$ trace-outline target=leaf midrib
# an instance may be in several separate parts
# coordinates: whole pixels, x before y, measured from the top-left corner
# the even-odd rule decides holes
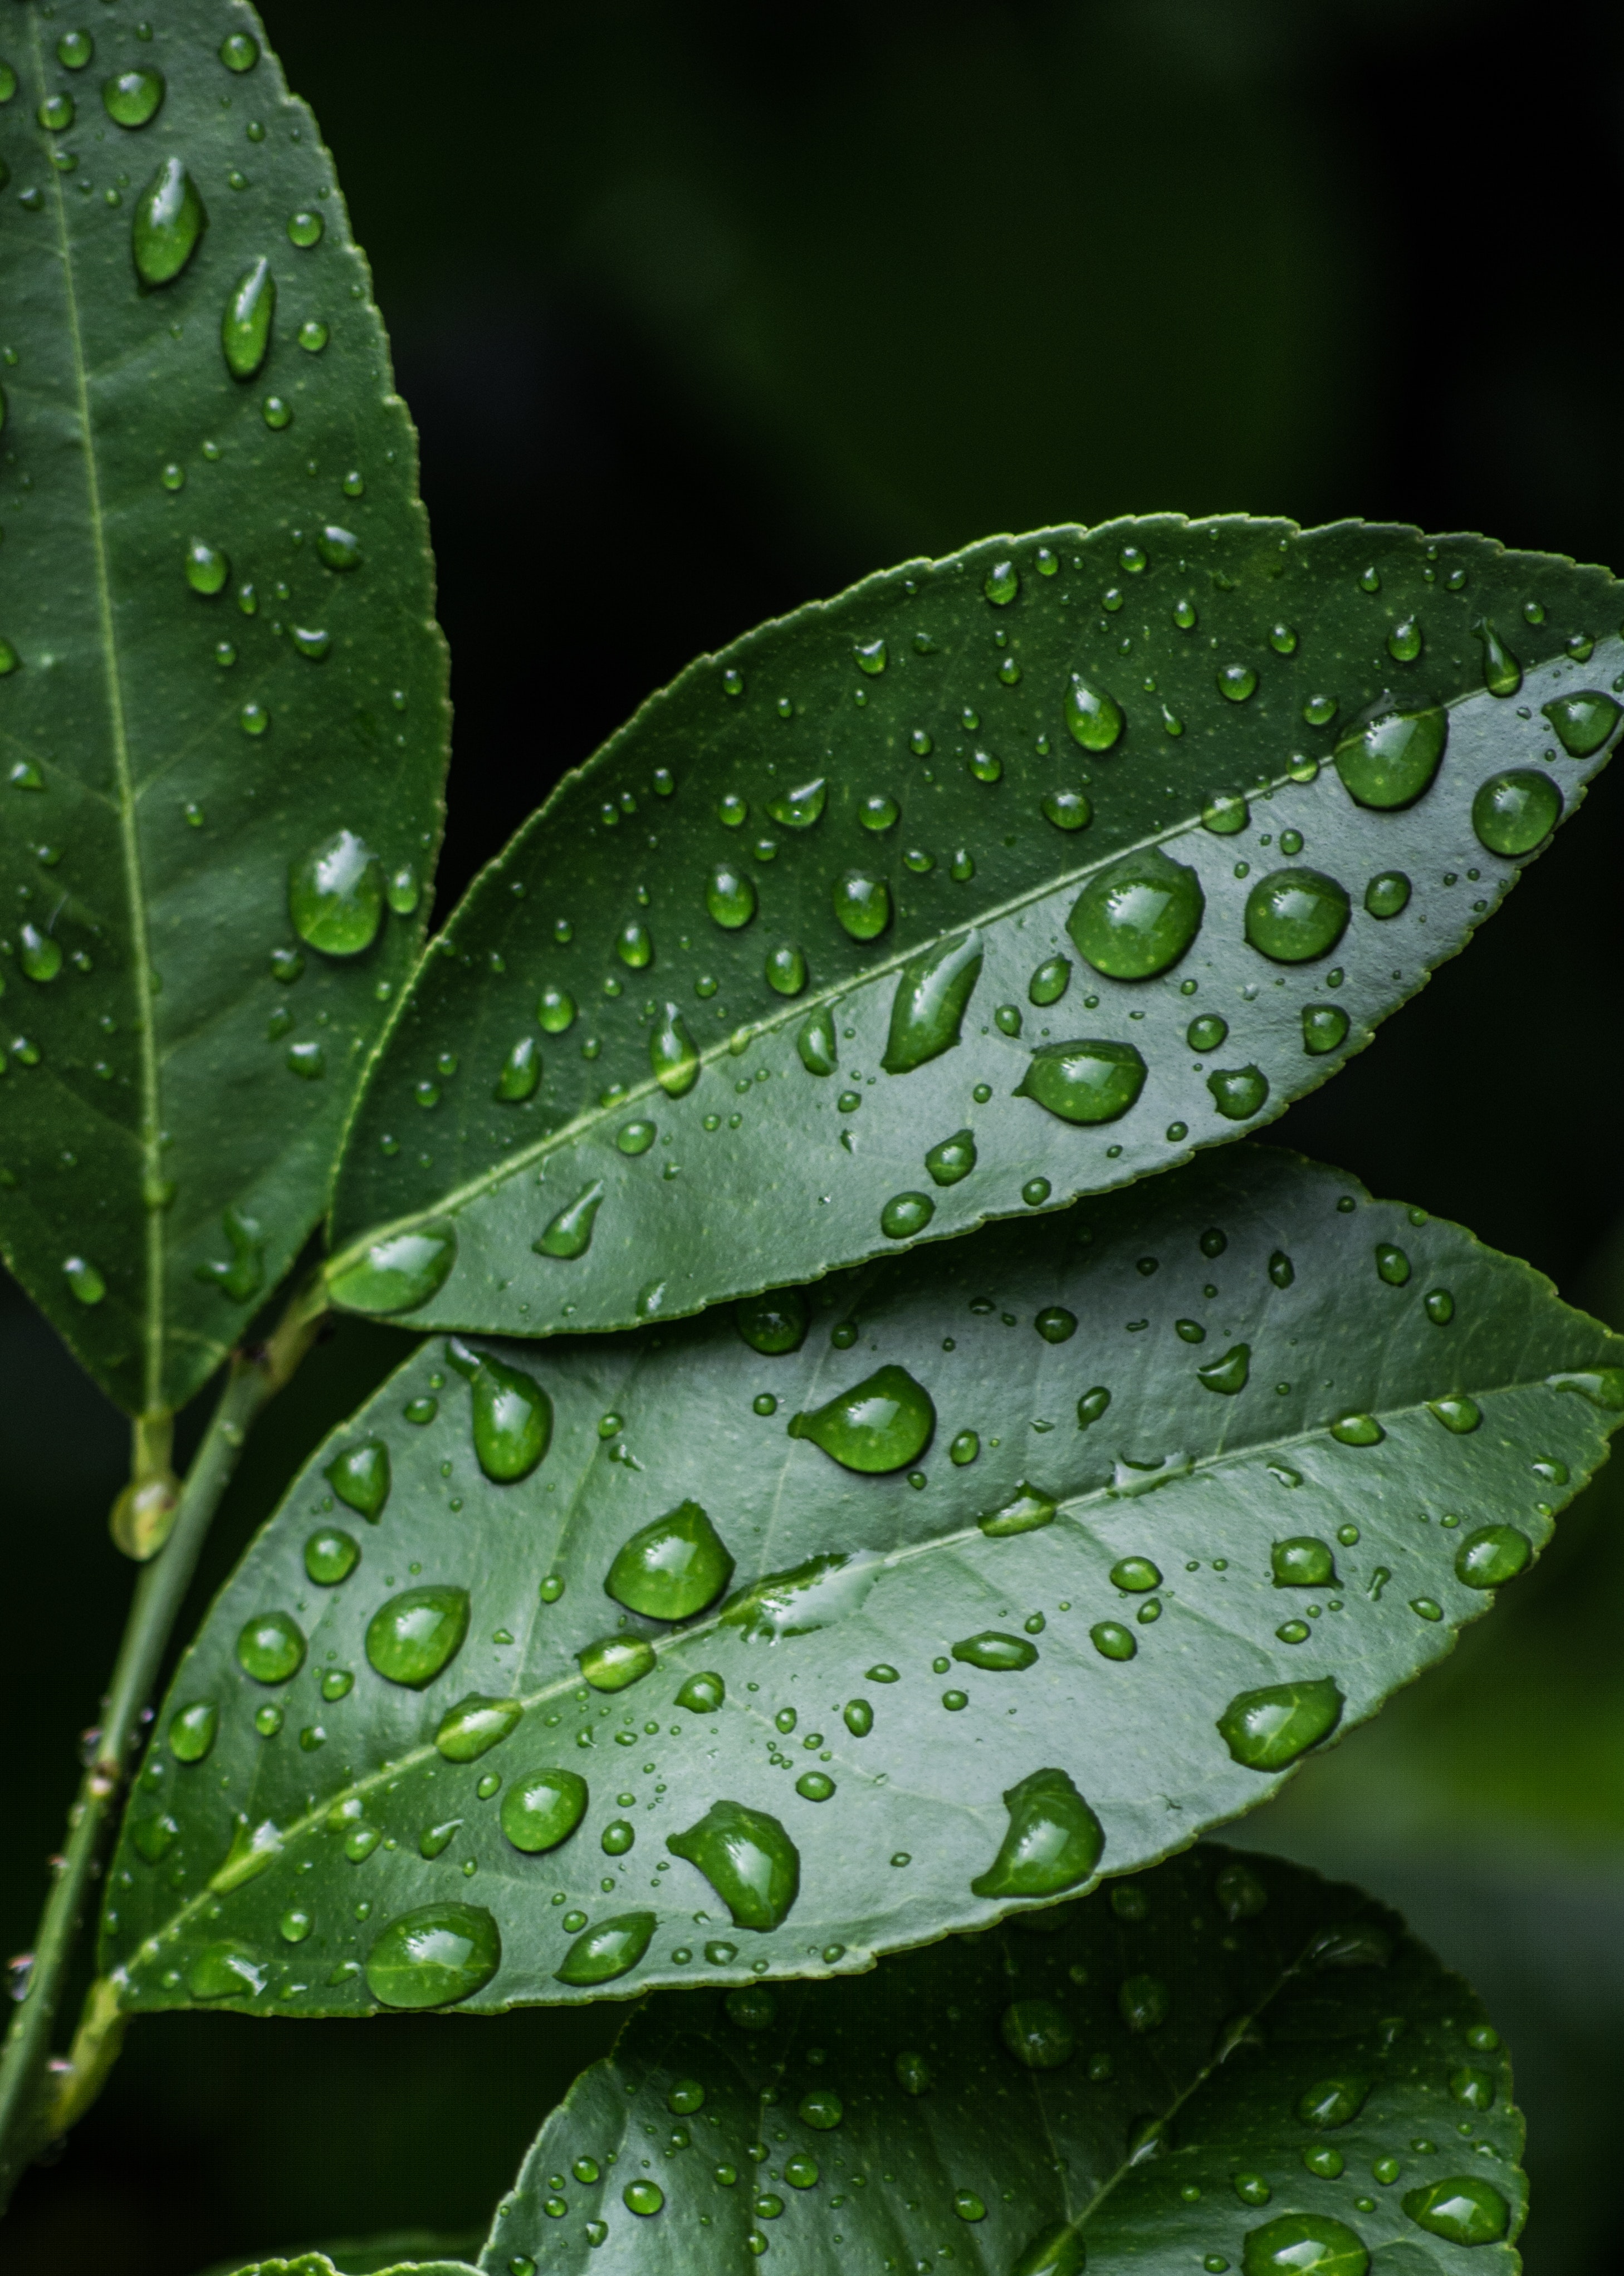
[[[164,1339],[164,1250],[163,1211],[148,1204],[146,1193],[160,1185],[160,1089],[146,904],[136,821],[136,802],[119,666],[96,447],[65,193],[65,180],[48,148],[44,153],[51,181],[66,310],[66,324],[84,451],[88,515],[117,795],[115,803],[129,907],[131,977],[138,997],[136,1020],[140,1061],[142,1204],[145,1229],[145,1269],[143,1403],[148,1413],[162,1408]],[[39,11],[31,11],[29,33],[39,100],[44,100],[45,73]]]
[[[349,1801],[366,1797],[387,1781],[404,1776],[438,1756],[431,1739],[326,1796],[321,1804],[278,1832],[279,1844],[267,1855],[271,1863],[298,1841],[318,1830],[330,1811]],[[1283,1450],[1321,1439],[1324,1425],[1224,1449],[1197,1460],[1176,1483],[1256,1459],[1265,1450]],[[884,1569],[896,1569],[916,1558],[987,1538],[975,1523],[882,1553]],[[232,1896],[246,1880],[224,1892],[214,1889],[211,1880],[167,1922],[143,1935],[139,1948],[178,1936],[193,1916],[223,1895]],[[644,1639],[658,1658],[717,1630],[732,1591],[713,1614],[661,1636]],[[577,1688],[584,1680],[578,1666],[528,1695],[516,1695],[525,1714]],[[1100,1487],[1056,1502],[1057,1520],[1075,1521],[1075,1512],[1122,1498],[1111,1487]],[[1482,1387],[1473,1395],[1495,1396],[1542,1386],[1544,1377]],[[1371,1410],[1394,1421],[1426,1411],[1426,1401]],[[122,1961],[111,1973],[117,1984],[128,1982],[128,1964]]]

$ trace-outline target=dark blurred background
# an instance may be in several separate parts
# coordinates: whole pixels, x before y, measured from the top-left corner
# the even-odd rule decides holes
[[[421,436],[459,716],[443,892],[450,899],[553,783],[695,652],[886,562],[1044,522],[1163,508],[1400,518],[1624,566],[1617,181],[1624,135],[1624,18],[1599,0],[1538,10],[1488,0],[486,0],[463,11],[408,0],[266,0],[269,32],[336,151]],[[1624,1487],[1604,1483],[1569,1514],[1539,1572],[1437,1673],[1238,1831],[1372,1885],[1482,1986],[1516,2054],[1537,2195],[1527,2247],[1534,2276],[1594,2276],[1623,2265],[1612,2175],[1624,2077]],[[7,2276],[172,2276],[313,2238],[479,2229],[545,2108],[614,2027],[605,2009],[321,2025],[181,2015],[141,2022],[102,2102],[57,2165],[27,2178],[0,2242]],[[1275,1134],[1536,1260],[1575,1298],[1624,1326],[1624,1238],[1616,1224],[1624,770],[1615,769],[1478,945]],[[13,1290],[0,1300],[0,1455],[10,1507],[1,1716],[10,1730],[0,1951],[25,1946],[132,1579],[102,1521],[125,1461],[124,1432]],[[390,1331],[349,1324],[269,1415],[215,1532],[195,1613],[309,1445],[403,1351]]]

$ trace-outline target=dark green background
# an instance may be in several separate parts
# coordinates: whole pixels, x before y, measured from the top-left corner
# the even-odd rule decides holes
[[[886,561],[1051,520],[1163,508],[1404,517],[1624,565],[1624,463],[1616,444],[1623,318],[1612,289],[1624,27],[1600,2],[1552,11],[1462,0],[760,0],[760,5],[493,0],[458,12],[413,0],[270,0],[269,31],[335,149],[420,426],[459,713],[444,882],[455,891],[553,781],[695,651]],[[1619,2263],[1613,2143],[1624,2077],[1624,1568],[1616,1484],[1603,1479],[1539,1571],[1443,1669],[1238,1832],[1362,1878],[1476,1981],[1511,2043],[1531,2125],[1534,2276],[1591,2276]],[[490,2022],[450,2017],[287,2026],[207,2015],[142,2021],[105,2100],[59,2162],[21,2189],[4,2240],[7,2276],[169,2276],[285,2242],[411,2224],[479,2227],[543,2111],[612,2021],[538,2011]],[[1624,1238],[1616,1233],[1623,775],[1614,769],[1493,927],[1278,1134],[1535,1262],[1624,1326]],[[3,1666],[11,1743],[0,1908],[4,1950],[25,1944],[131,1578],[102,1529],[123,1461],[122,1430],[14,1294],[0,1313],[0,1428],[11,1535]],[[353,1405],[399,1348],[389,1331],[346,1324],[263,1425],[212,1544],[203,1585],[216,1583],[316,1429]]]

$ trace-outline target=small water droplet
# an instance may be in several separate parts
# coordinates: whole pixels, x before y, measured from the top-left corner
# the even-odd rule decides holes
[[[269,353],[276,303],[276,283],[268,261],[262,255],[239,279],[227,300],[221,323],[221,345],[228,368],[239,381],[249,381],[258,374]]]
[[[889,926],[892,914],[888,885],[856,871],[847,871],[833,886],[833,907],[838,922],[851,938],[865,942],[878,937]]]
[[[1483,669],[1484,683],[1490,693],[1499,698],[1508,698],[1517,694],[1522,685],[1522,671],[1519,661],[1502,643],[1491,622],[1485,617],[1472,629],[1484,646]]]

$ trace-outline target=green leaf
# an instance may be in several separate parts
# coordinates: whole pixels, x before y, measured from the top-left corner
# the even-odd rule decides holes
[[[97,10],[88,59],[36,9],[13,11],[0,47],[18,89],[0,112],[0,159],[11,174],[0,266],[7,305],[0,599],[0,888],[9,914],[0,940],[0,1239],[6,1260],[97,1379],[129,1410],[175,1408],[206,1378],[309,1236],[366,1055],[415,952],[438,831],[448,713],[412,425],[392,387],[384,334],[314,118],[286,88],[254,11],[232,0],[175,0],[152,28]],[[329,891],[295,922],[299,881],[325,848]]]
[[[764,2251],[801,2276],[957,2259],[1021,2276],[1071,2276],[1089,2265],[1362,2276],[1370,2265],[1403,2276],[1453,2267],[1456,2251],[1431,2206],[1463,2202],[1491,2250],[1473,2265],[1511,2276],[1527,2196],[1509,2064],[1476,1995],[1369,1897],[1279,1862],[1204,1846],[1100,1895],[833,1984],[662,1994],[635,2014],[613,2056],[587,2071],[543,2127],[492,2228],[480,2265],[490,2276],[529,2262],[558,2275],[732,2265]]]
[[[760,630],[685,671],[555,796],[478,883],[414,982],[359,1108],[336,1191],[336,1301],[429,1324],[530,1335],[663,1317],[1138,1178],[1268,1119],[1332,1073],[1491,913],[1603,758],[1620,716],[1620,595],[1607,573],[1465,538],[1348,522],[1304,535],[1286,521],[1161,518],[992,541],[938,564],[914,562]]]
[[[244,2265],[236,2262],[223,2264],[218,2276],[235,2271],[239,2276],[478,2276],[467,2262],[458,2258],[401,2259],[397,2257],[398,2249],[421,2249],[432,2240],[416,2240],[407,2237],[390,2241],[377,2248],[363,2244],[351,2250],[339,2246],[299,2253],[290,2257],[273,2257]]]
[[[1434,1662],[1549,1533],[1624,1411],[1624,1341],[1559,1303],[1541,1275],[1291,1154],[1245,1145],[1057,1221],[1005,1227],[740,1310],[697,1322],[539,1347],[428,1342],[311,1461],[215,1605],[163,1706],[110,1877],[102,1959],[131,2008],[216,2002],[269,2014],[359,2014],[376,2006],[573,2001],[668,1984],[846,1967],[1150,1862],[1268,1796],[1293,1760]],[[356,1509],[359,1446],[386,1453],[390,1491],[373,1526]],[[497,1483],[513,1445],[535,1445],[543,1412],[551,1440],[528,1474]]]

